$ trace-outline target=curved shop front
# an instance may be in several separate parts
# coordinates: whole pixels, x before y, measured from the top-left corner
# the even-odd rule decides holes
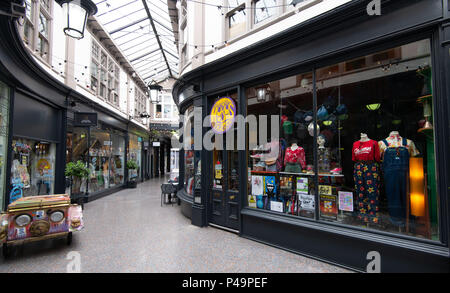
[[[202,226],[211,225],[237,232],[243,237],[356,270],[365,272],[374,255],[381,260],[381,272],[449,271],[448,214],[449,161],[447,157],[448,135],[448,104],[447,100],[449,64],[447,30],[448,7],[443,7],[442,1],[424,1],[385,3],[381,17],[371,17],[366,14],[364,2],[354,1],[304,24],[300,24],[281,34],[186,74],[183,79],[196,86],[177,83],[173,92],[182,113],[188,114],[200,108],[204,117],[210,114],[218,100],[226,97],[237,116],[256,117],[257,126],[267,125],[269,140],[265,140],[260,128],[235,124],[225,135],[212,138],[213,149],[198,151],[188,147],[180,152],[180,197],[183,202],[183,213],[190,216],[194,225]],[[245,128],[246,146],[244,150],[226,148],[227,144],[238,142],[241,130]],[[185,127],[194,127],[193,117],[184,121]],[[202,134],[210,133],[211,127],[203,127]]]

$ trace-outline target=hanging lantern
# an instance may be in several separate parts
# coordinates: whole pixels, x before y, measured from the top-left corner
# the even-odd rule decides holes
[[[254,88],[256,89],[257,101],[259,102],[263,102],[267,101],[267,99],[270,95],[270,87],[269,87],[266,85],[258,87]]]
[[[64,16],[65,20],[65,24],[64,33],[68,36],[72,37],[76,39],[82,39],[84,36],[85,27],[87,22],[88,17],[97,13],[97,6],[90,0],[55,0],[63,9]]]
[[[366,108],[371,111],[375,111],[379,109],[381,106],[381,104],[379,103],[373,103],[375,104],[370,104],[366,105]]]
[[[160,92],[162,91],[162,86],[158,85],[155,81],[152,81],[148,87],[149,89],[150,100],[152,104],[157,104],[161,102]]]

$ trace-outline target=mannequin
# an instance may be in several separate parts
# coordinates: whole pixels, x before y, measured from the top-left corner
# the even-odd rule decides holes
[[[379,142],[380,153],[383,158],[383,168],[384,180],[388,202],[388,209],[391,222],[400,228],[405,226],[406,216],[406,196],[408,183],[409,160],[411,156],[417,156],[419,153],[416,148],[414,142],[408,139],[401,137],[399,131],[392,131],[387,138]]]
[[[296,173],[301,173],[303,168],[304,170],[306,167],[306,163],[305,152],[303,148],[297,145],[298,144],[294,141],[293,141],[290,147],[286,149],[284,162],[285,168],[285,172]]]
[[[368,135],[364,133],[361,133],[361,137],[360,141],[362,142],[366,142],[370,140],[368,137]]]
[[[370,139],[367,134],[361,132],[360,140],[354,142],[352,150],[352,160],[355,162],[354,167],[354,178],[356,194],[356,208],[355,212],[358,219],[362,220],[366,224],[371,223],[378,224],[380,220],[379,213],[380,178],[380,169],[379,165],[380,159],[380,152],[378,143],[374,140]]]
[[[330,172],[331,167],[330,160],[331,162],[331,157],[329,149],[325,147],[326,142],[327,144],[327,139],[324,134],[320,134],[317,138],[318,150],[318,162],[319,172],[323,173],[327,173]]]

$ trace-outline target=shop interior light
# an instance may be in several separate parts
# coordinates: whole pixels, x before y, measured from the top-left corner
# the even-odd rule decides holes
[[[149,92],[150,100],[152,104],[157,104],[161,102],[161,99],[160,94],[162,90],[163,87],[159,85],[153,80],[148,86]]]
[[[410,160],[410,198],[411,214],[418,217],[422,217],[425,216],[425,201],[426,197],[425,178],[424,173],[423,158],[416,157],[412,157]]]
[[[366,108],[371,111],[375,111],[379,109],[381,106],[381,104],[379,103],[373,103],[375,104],[370,104],[366,105]]]
[[[90,0],[55,0],[63,9],[63,17],[65,18],[64,22],[65,28],[63,29],[65,34],[76,39],[82,39],[84,36],[85,27],[87,22],[88,17],[97,13],[97,6]]]

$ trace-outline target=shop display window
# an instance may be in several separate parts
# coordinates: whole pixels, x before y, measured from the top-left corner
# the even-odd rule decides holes
[[[436,183],[436,170],[434,137],[431,41],[426,39],[316,69],[315,74],[302,74],[256,87],[247,89],[248,114],[264,115],[280,113],[280,139],[281,151],[277,158],[267,158],[267,146],[261,145],[254,149],[249,149],[248,169],[249,167],[248,207],[309,217],[321,221],[434,240],[439,240],[439,202]],[[313,90],[315,85],[317,109],[313,107]],[[277,159],[276,167],[272,167],[266,162],[271,159]],[[282,201],[283,210],[276,204],[267,205],[273,201]],[[293,208],[287,203],[288,195],[292,195]],[[292,139],[297,142],[297,153],[292,146]],[[290,161],[295,161],[298,165],[291,166]]]
[[[188,142],[188,147],[185,146],[185,151],[184,158],[185,162],[184,181],[185,179],[184,186],[187,194],[192,196],[194,192],[195,178],[195,163],[194,140],[194,119],[193,115],[194,107],[192,106],[185,112],[188,118],[184,123],[187,128],[190,129],[188,135],[182,139],[186,139]]]
[[[138,180],[140,179],[141,169],[141,165],[142,159],[141,161],[142,151],[142,145],[141,138],[133,134],[129,134],[129,141],[128,156],[128,160],[132,160],[136,162],[138,166],[139,167],[135,170],[128,170],[130,179],[135,178]]]
[[[313,117],[313,74],[310,72],[250,88],[246,91],[247,99],[247,115],[256,117],[258,124],[258,128],[248,125],[248,203],[249,207],[303,217],[314,218],[315,212],[314,124]],[[262,127],[268,130],[265,136],[258,130]],[[258,145],[250,146],[249,141],[258,141]],[[273,125],[279,126],[278,132],[274,133]],[[271,121],[275,118],[279,121]]]
[[[110,187],[115,187],[113,186],[124,184],[124,172],[125,168],[124,164],[125,144],[125,138],[121,134],[116,132],[112,132],[111,135],[112,147],[110,161],[110,172],[109,183]]]
[[[85,163],[89,162],[89,154],[88,150],[89,148],[88,139],[89,137],[88,128],[84,127],[70,127],[67,134],[66,149],[66,163],[73,162],[81,161]],[[88,190],[86,190],[87,185],[85,180],[74,180],[72,183],[72,192],[77,191],[84,193]],[[70,188],[66,189],[66,193],[69,193]]]
[[[78,190],[83,193],[85,192],[94,193],[119,185],[124,184],[124,172],[125,168],[124,164],[125,154],[125,138],[123,133],[119,131],[111,129],[92,128],[80,127],[69,128],[67,136],[67,145],[66,162],[74,162],[81,161],[86,163],[90,169],[90,175],[86,183],[85,180],[73,182],[74,186],[72,186],[72,190]]]
[[[89,161],[90,175],[88,187],[89,193],[93,193],[104,190],[109,188],[110,179],[110,175],[109,171],[110,167],[110,160],[112,148],[112,144],[111,137],[109,131],[100,129],[92,128],[90,134]]]
[[[19,138],[14,137],[12,143],[11,183],[10,202],[22,197],[53,194],[54,190],[55,162],[56,146],[55,144],[43,141],[37,141],[29,139]]]
[[[3,210],[4,196],[5,192],[6,180],[6,167],[8,147],[9,119],[9,113],[10,89],[4,84],[0,82],[0,198],[1,202],[0,206],[0,210]]]

